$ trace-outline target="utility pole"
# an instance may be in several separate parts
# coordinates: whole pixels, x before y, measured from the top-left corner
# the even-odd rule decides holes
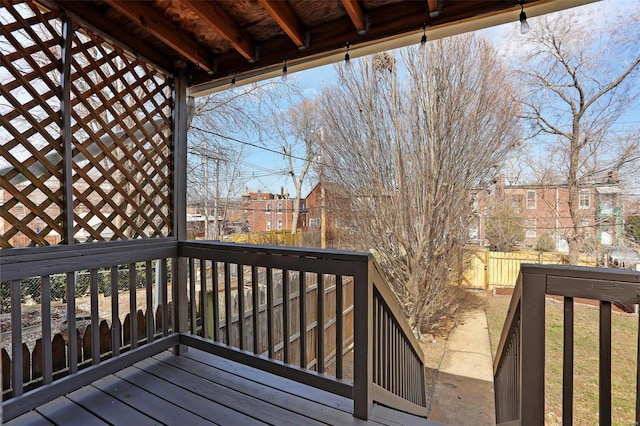
[[[204,193],[205,191],[204,198],[204,239],[207,240],[209,239],[209,181],[208,177],[209,163],[209,157],[207,151],[207,146],[205,143],[203,156],[204,162]]]
[[[216,163],[215,176],[215,187],[214,210],[214,222],[215,226],[214,231],[214,240],[219,240],[220,237],[219,232],[219,224],[218,220],[219,216],[218,211],[219,189],[219,181],[220,163],[221,159],[219,154],[219,150],[220,149],[216,148],[216,154],[215,159]]]
[[[324,129],[320,128],[321,136],[321,142],[320,146],[321,152],[320,176],[321,196],[321,248],[324,249],[326,248],[326,201],[325,196],[324,173]]]
[[[215,170],[215,177],[214,188],[215,192],[214,205],[214,226],[213,239],[219,239],[219,201],[219,186],[220,162],[228,161],[220,155],[219,147],[215,148],[215,156],[208,155],[208,145],[205,143],[203,147],[199,150],[194,150],[190,151],[190,154],[198,156],[202,158],[202,164],[204,168],[203,178],[204,184],[204,239],[206,240],[210,239],[209,224],[209,198],[210,194],[209,183],[209,160],[214,160],[216,165]]]

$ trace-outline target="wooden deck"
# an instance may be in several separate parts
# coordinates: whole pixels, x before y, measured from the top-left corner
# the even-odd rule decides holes
[[[353,403],[350,399],[339,396],[190,348],[188,354],[178,357],[166,352],[140,362],[117,373],[96,381],[89,386],[59,398],[11,421],[6,425],[98,425],[105,424],[141,426],[151,424],[184,425],[246,425],[261,424],[284,425],[309,425],[326,424],[339,425],[362,424],[405,425],[435,425],[436,423],[384,407],[376,405],[368,423],[352,416]]]

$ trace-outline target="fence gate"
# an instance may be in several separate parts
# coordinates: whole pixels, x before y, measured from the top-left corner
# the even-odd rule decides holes
[[[489,251],[488,249],[480,250],[468,250],[464,258],[464,272],[463,272],[461,285],[465,287],[480,289],[487,289],[488,281]]]

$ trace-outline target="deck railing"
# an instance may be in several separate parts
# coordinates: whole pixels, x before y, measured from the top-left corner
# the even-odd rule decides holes
[[[194,347],[353,399],[355,416],[366,419],[375,402],[426,417],[423,355],[393,293],[385,283],[371,255],[361,253],[172,240],[164,239],[12,250],[0,259],[0,281],[6,316],[10,316],[10,330],[3,335],[2,365],[4,417],[5,421],[170,347],[179,353],[185,345]],[[23,326],[23,318],[34,312],[40,317],[27,331]],[[67,319],[61,325],[60,311]]]
[[[3,417],[8,420],[56,397],[80,388],[99,378],[168,348],[178,345],[179,337],[174,330],[171,304],[176,298],[172,284],[176,265],[177,242],[167,239],[114,243],[99,243],[81,246],[66,246],[26,249],[15,249],[3,254],[0,265],[0,279],[2,287],[3,317],[10,317],[10,329],[2,335],[2,377]],[[31,324],[22,321],[30,317],[36,317]]]
[[[190,305],[190,335],[182,334],[182,341],[187,344],[354,399],[354,415],[365,419],[374,401],[412,413],[427,416],[422,353],[400,310],[397,300],[383,280],[371,255],[359,253],[190,241],[179,244],[179,255],[189,263],[189,298],[198,302]]]
[[[564,305],[562,385],[562,424],[573,424],[574,317],[574,298],[582,298],[600,301],[599,339],[599,424],[611,424],[611,303],[640,304],[640,272],[564,266],[523,265],[510,304],[494,362],[494,381],[497,424],[513,422],[524,425],[535,425],[544,424],[545,418],[545,300],[547,295],[562,296]],[[640,393],[636,390],[636,425],[640,420]],[[640,363],[637,359],[636,372]]]

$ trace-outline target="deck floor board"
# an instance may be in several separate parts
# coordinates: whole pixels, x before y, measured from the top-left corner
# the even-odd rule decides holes
[[[186,356],[169,358],[165,361],[174,366],[201,377],[211,377],[217,384],[260,400],[262,404],[269,404],[286,411],[290,411],[299,415],[319,419],[326,423],[346,425],[361,424],[351,413],[334,408],[321,397],[313,400],[307,399],[305,394],[298,395],[289,393],[286,387],[278,389],[253,381],[196,361]],[[330,394],[324,391],[322,396],[330,396]],[[151,368],[162,368],[155,365]],[[294,419],[295,424],[300,424]]]
[[[375,405],[368,422],[352,417],[353,404],[350,399],[277,376],[263,371],[190,348],[186,354],[178,357],[167,351],[139,362],[114,374],[104,377],[83,388],[48,403],[7,423],[7,425],[94,425],[105,424],[142,426],[160,424],[183,426],[188,425],[265,425],[316,425],[321,424],[342,425],[380,424],[389,426],[406,425],[436,425],[436,423],[388,408]]]
[[[130,424],[138,426],[155,425],[159,424],[157,421],[93,386],[87,386],[67,395],[67,398],[98,416],[108,423],[115,424]]]
[[[66,397],[60,397],[37,408],[36,411],[55,424],[70,426],[84,426],[89,424],[98,426],[109,425],[91,412],[78,405]]]

